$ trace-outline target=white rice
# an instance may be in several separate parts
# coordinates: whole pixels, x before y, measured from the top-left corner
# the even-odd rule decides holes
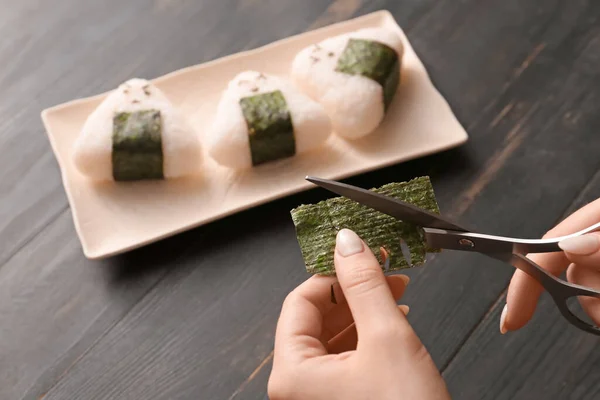
[[[315,45],[311,45],[298,53],[292,64],[291,73],[294,84],[311,97],[323,105],[331,120],[333,128],[336,134],[348,139],[355,139],[371,133],[381,122],[384,116],[383,88],[378,83],[364,76],[344,74],[335,70],[339,58],[350,38],[357,38],[373,40],[387,45],[396,50],[401,61],[404,49],[400,37],[392,31],[381,28],[369,28],[329,38]]]
[[[322,106],[302,93],[289,82],[272,75],[262,74],[256,71],[246,71],[237,75],[229,83],[219,103],[216,116],[209,134],[206,138],[206,143],[209,154],[219,163],[230,168],[240,169],[252,167],[251,151],[249,147],[248,128],[239,103],[241,98],[269,92],[276,90],[280,90],[284,96],[293,125],[296,148],[296,154],[307,152],[319,147],[326,141],[331,132],[331,125],[328,117]]]
[[[173,106],[166,96],[155,86],[145,79],[134,78],[122,84],[114,91],[91,113],[83,127],[80,135],[75,144],[73,155],[73,161],[78,170],[89,178],[95,181],[113,180],[112,169],[112,149],[113,117],[116,112],[130,112],[149,109],[156,109],[161,112],[163,161],[163,173],[166,178],[174,178],[198,173],[201,167],[202,159],[202,151],[199,137],[183,114]]]

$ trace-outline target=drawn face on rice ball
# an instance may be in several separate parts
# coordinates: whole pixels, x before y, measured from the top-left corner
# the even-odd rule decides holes
[[[331,125],[328,116],[322,106],[301,92],[290,83],[281,78],[256,71],[246,71],[237,75],[228,85],[222,95],[212,127],[206,138],[208,152],[212,158],[225,167],[236,169],[245,169],[284,160],[320,147],[330,135]]]
[[[382,28],[369,28],[329,38],[319,43],[307,47],[298,53],[292,64],[291,74],[294,84],[309,96],[323,105],[331,120],[333,128],[336,134],[347,139],[355,139],[365,136],[377,128],[384,118],[385,113],[395,96],[400,80],[400,69],[404,48],[401,40],[396,33]]]
[[[99,106],[89,115],[75,144],[73,152],[73,161],[77,169],[91,181],[122,181],[161,180],[199,174],[202,162],[202,153],[200,139],[185,117],[156,86],[147,80],[135,78],[122,84],[107,96]]]

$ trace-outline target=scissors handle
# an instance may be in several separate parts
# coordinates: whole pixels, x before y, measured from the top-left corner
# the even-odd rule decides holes
[[[527,240],[472,233],[445,230],[430,228],[424,228],[426,240],[429,246],[437,248],[478,252],[507,263],[524,272],[539,282],[550,295],[564,318],[570,323],[581,330],[600,336],[600,328],[581,319],[571,311],[567,302],[574,297],[582,296],[600,298],[600,291],[571,283],[554,276],[524,255],[530,253],[556,252],[561,251],[557,243],[569,237],[573,237],[600,230],[600,224],[596,224],[574,234],[558,238],[537,240]]]
[[[568,238],[580,236],[589,233],[600,230],[600,222],[587,228],[575,233],[561,237],[545,239],[522,239],[467,232],[455,231],[432,228],[424,228],[426,239],[429,245],[435,248],[468,251],[473,251],[481,253],[509,253],[522,254],[537,253],[556,252],[563,251],[559,248],[558,243],[563,240]]]
[[[527,274],[540,283],[549,294],[563,317],[572,325],[584,331],[595,335],[600,336],[600,327],[589,323],[581,319],[575,314],[571,310],[568,305],[568,301],[573,297],[582,296],[600,298],[600,291],[585,287],[565,281],[551,274],[533,261],[525,256],[520,254],[514,254],[485,254],[488,256],[508,263]]]
[[[570,323],[581,330],[600,336],[600,327],[591,324],[581,319],[571,311],[568,305],[568,300],[574,297],[581,296],[600,298],[600,291],[585,287],[565,281],[552,275],[534,262],[525,256],[520,254],[511,254],[508,261],[502,256],[495,257],[493,254],[489,256],[507,261],[515,267],[537,280],[551,296],[554,302],[564,318]]]

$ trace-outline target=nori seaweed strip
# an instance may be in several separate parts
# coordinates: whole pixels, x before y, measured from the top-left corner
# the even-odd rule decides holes
[[[396,92],[400,78],[400,61],[397,52],[392,48],[382,43],[370,40],[360,39],[349,39],[347,44],[339,59],[336,67],[336,71],[353,75],[361,75],[371,79],[379,83],[383,89],[384,105],[386,111]]]
[[[280,90],[260,94],[240,99],[240,105],[248,127],[250,148],[253,166],[279,159],[295,156],[296,150],[294,131],[290,113],[289,113],[285,99]]]
[[[314,204],[302,205],[290,211],[295,226],[297,237],[306,266],[307,271],[312,274],[335,275],[333,259],[337,232],[343,228],[348,228],[356,232],[369,246],[382,265],[386,261],[382,259],[381,246],[389,258],[389,272],[423,264],[427,252],[436,252],[440,250],[428,248],[425,242],[422,229],[412,224],[401,222],[390,216],[371,209],[344,197],[336,197]],[[429,177],[420,177],[407,182],[391,183],[372,190],[402,200],[432,212],[440,213]],[[401,247],[401,238],[405,241],[411,253],[411,266],[403,257]]]
[[[115,181],[127,181],[153,179],[164,179],[163,171],[162,130],[162,123],[160,111],[156,110],[143,110],[141,111],[116,113],[113,118],[112,153],[112,161],[113,177]]]

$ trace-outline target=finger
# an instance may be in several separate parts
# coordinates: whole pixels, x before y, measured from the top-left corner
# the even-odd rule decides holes
[[[567,271],[567,278],[569,282],[596,289],[600,289],[600,275],[596,270],[584,267],[577,264],[572,264]],[[577,298],[583,309],[589,317],[593,320],[595,324],[600,324],[600,299],[582,296]]]
[[[410,311],[410,307],[407,305],[399,305],[398,308],[406,317],[408,315]]]
[[[560,241],[559,245],[571,263],[577,264],[578,267],[584,267],[599,273],[600,271],[600,232],[597,232]]]
[[[509,331],[517,330],[523,327],[532,317],[535,311],[539,297],[543,291],[543,287],[539,283],[539,282],[520,270],[514,272],[510,282],[506,298],[505,310],[500,322],[500,329],[503,334]],[[540,265],[544,265],[537,260],[533,260]]]
[[[400,318],[393,295],[386,281],[382,270],[377,260],[369,248],[352,230],[342,229],[337,236],[336,247],[334,259],[337,276],[357,327],[358,331],[367,336],[376,329],[381,330],[399,329],[408,324],[405,318]]]
[[[509,285],[506,302],[506,310],[502,325],[500,329],[502,333],[522,328],[532,317],[535,311],[538,300],[544,290],[539,282],[522,271],[518,269],[514,274]],[[527,256],[533,261],[552,274],[558,277],[568,267],[569,261],[563,252],[549,253],[535,254]],[[562,234],[549,233],[545,238],[562,236]]]
[[[339,354],[344,352],[356,350],[357,345],[358,341],[358,335],[355,324],[353,322],[337,335],[328,342],[327,347],[329,354]],[[404,315],[408,315],[410,308],[406,305],[399,305],[398,308]]]
[[[336,305],[331,302],[330,293],[331,285],[335,282],[335,278],[314,275],[289,294],[284,301],[277,325],[275,340],[274,363],[281,359],[294,362],[308,358],[326,354],[326,350],[320,340],[324,315]]]
[[[543,288],[537,281],[518,269],[512,277],[507,294],[507,308],[501,331],[517,330],[524,326],[532,317]],[[592,223],[600,220],[600,199],[587,205],[571,215],[545,235],[544,238],[551,238],[571,234],[587,227]],[[533,254],[529,257],[544,269],[557,276],[563,273],[570,263],[564,252]]]
[[[332,338],[337,335],[353,323],[353,319],[351,311],[344,297],[342,304],[338,301],[336,306],[327,313],[324,318],[322,334],[321,339],[323,343],[327,343]],[[406,286],[410,280],[408,276],[404,275],[394,275],[385,277],[393,297],[396,301],[401,298],[405,290]],[[340,286],[336,282],[333,286]]]

